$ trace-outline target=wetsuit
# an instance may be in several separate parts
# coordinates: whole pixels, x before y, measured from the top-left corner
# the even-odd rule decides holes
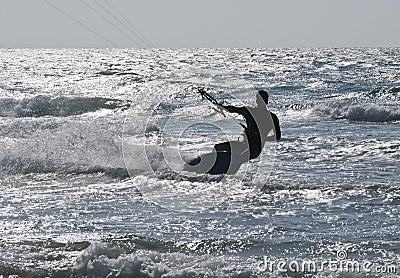
[[[249,154],[249,158],[253,159],[259,156],[262,150],[264,142],[268,139],[271,140],[278,140],[281,138],[281,134],[278,117],[274,113],[270,112],[266,109],[262,111],[260,108],[227,106],[222,106],[223,108],[232,113],[238,113],[244,117],[247,124],[244,131],[245,139],[248,145],[244,148],[248,148]],[[225,142],[223,143],[217,144],[214,146],[215,150],[220,151],[231,151],[232,142]],[[267,133],[271,130],[268,127],[269,115],[265,113],[269,113],[272,119],[274,132],[274,136],[267,137]],[[262,119],[257,119],[256,116],[260,116],[260,110]],[[265,127],[266,131],[263,127]]]

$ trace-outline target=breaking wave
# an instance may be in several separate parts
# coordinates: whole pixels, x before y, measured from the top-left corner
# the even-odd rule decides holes
[[[320,117],[324,117],[332,119],[345,119],[350,121],[369,122],[392,122],[400,120],[400,109],[396,107],[391,107],[374,104],[351,104],[332,103],[328,104],[323,104],[315,106],[312,110],[312,114]]]
[[[175,252],[169,253],[165,253],[154,251],[142,250],[132,253],[126,253],[119,248],[102,243],[94,243],[85,250],[78,259],[74,271],[74,275],[81,275],[87,277],[102,276],[107,272],[109,276],[116,277],[258,277],[259,273],[258,266],[260,262],[254,259],[248,259],[225,256],[201,255],[189,255]]]
[[[12,174],[29,174],[33,173],[36,174],[59,173],[63,175],[68,175],[73,174],[77,175],[84,174],[93,174],[100,173],[110,177],[120,179],[124,179],[129,177],[128,171],[124,168],[102,166],[98,165],[87,165],[65,164],[61,164],[55,161],[44,160],[40,160],[24,157],[7,157],[0,160],[0,169],[3,173]]]
[[[41,95],[28,99],[23,99],[19,100],[15,99],[0,99],[0,117],[40,117],[44,116],[65,117],[74,115],[78,115],[90,112],[94,112],[101,109],[109,109],[113,110],[120,109],[127,109],[129,106],[129,102],[116,99],[96,97],[83,97],[75,98],[61,97],[55,98]]]

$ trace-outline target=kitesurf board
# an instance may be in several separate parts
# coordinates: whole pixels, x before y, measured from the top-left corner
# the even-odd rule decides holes
[[[224,151],[214,151],[209,153],[204,154],[191,160],[185,164],[184,169],[186,171],[195,172],[199,174],[209,174],[213,175],[226,174],[235,174],[239,169],[242,163],[242,158],[239,153]]]

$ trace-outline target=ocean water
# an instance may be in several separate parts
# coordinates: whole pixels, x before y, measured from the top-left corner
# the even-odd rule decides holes
[[[333,49],[0,49],[0,261],[0,277],[173,277],[399,277],[400,270],[400,48],[341,48]],[[270,94],[269,109],[279,116],[283,138],[277,143],[268,143],[260,159],[243,165],[237,175],[229,176],[198,175],[180,171],[181,161],[209,151],[214,143],[236,138],[241,134],[240,117],[220,113],[195,92],[200,86],[208,89],[215,97],[228,103],[254,105],[256,90],[265,88]]]

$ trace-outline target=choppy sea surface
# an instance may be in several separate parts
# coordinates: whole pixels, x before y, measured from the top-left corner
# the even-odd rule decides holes
[[[0,277],[11,275],[23,277],[364,277],[398,277],[400,269],[400,48],[340,48],[336,49],[0,49]],[[224,117],[196,93],[197,87],[205,87],[217,98],[226,102],[253,105],[257,89],[266,89],[270,94],[269,109],[279,117],[282,131],[282,140],[266,145],[265,154],[246,175],[257,175],[258,180],[242,182],[242,177],[214,177],[206,175],[187,175],[176,170],[168,155],[170,150],[178,150],[182,157],[201,154],[218,141],[240,135],[240,128],[225,119],[236,115]],[[144,144],[146,151],[138,155],[134,151]]]

